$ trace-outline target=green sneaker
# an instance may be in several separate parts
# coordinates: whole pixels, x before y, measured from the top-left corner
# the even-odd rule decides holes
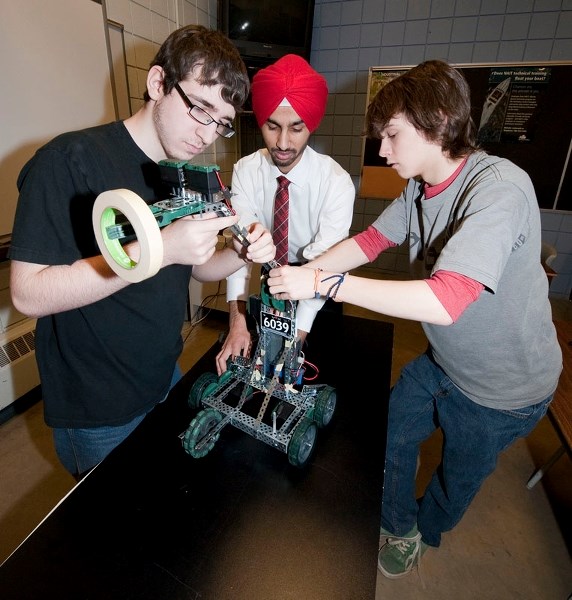
[[[396,537],[387,532],[389,537],[386,542],[381,548],[378,555],[378,567],[384,576],[391,578],[398,578],[407,575],[419,561],[427,546],[421,540],[421,535],[416,526],[403,537]]]

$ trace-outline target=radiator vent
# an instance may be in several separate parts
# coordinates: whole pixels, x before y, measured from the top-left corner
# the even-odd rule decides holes
[[[36,319],[24,319],[23,321],[13,324],[0,334],[0,411],[36,387],[40,385],[39,374],[36,361],[36,341],[35,337],[36,329]]]
[[[35,329],[6,343],[0,347],[0,368],[2,368],[29,354],[34,352],[35,348]]]

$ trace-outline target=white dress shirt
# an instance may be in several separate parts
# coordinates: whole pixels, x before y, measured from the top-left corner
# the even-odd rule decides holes
[[[291,182],[289,189],[289,263],[304,263],[319,256],[331,247],[348,236],[353,214],[353,208],[356,192],[349,174],[330,157],[318,153],[308,146],[305,150],[300,161],[286,176]],[[274,199],[277,188],[277,177],[282,174],[272,161],[267,150],[263,149],[241,159],[234,167],[231,188],[233,194],[231,202],[240,218],[240,225],[247,227],[254,222],[260,222],[271,231],[273,217]],[[227,278],[227,300],[247,300],[251,267],[247,265]],[[316,315],[325,301],[313,299],[299,302],[297,313],[297,328],[309,332]]]

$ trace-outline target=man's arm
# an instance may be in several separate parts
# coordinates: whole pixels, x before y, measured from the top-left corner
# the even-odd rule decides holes
[[[228,358],[235,356],[250,356],[251,338],[248,328],[246,317],[246,301],[238,299],[228,300],[229,314],[229,331],[222,348],[216,358],[217,373],[220,375],[226,371]],[[248,239],[253,241],[246,249],[246,257],[260,263],[268,262],[274,258],[275,250],[271,234],[259,223],[252,225]],[[270,256],[267,252],[270,243],[272,252]],[[230,250],[225,247],[225,251]]]
[[[247,326],[246,307],[246,301],[240,300],[228,301],[229,313],[229,330],[222,347],[216,358],[217,372],[219,376],[227,370],[227,360],[232,357],[237,356],[250,356],[251,343],[251,337]]]
[[[130,283],[115,275],[102,256],[98,256],[77,261],[71,265],[44,265],[12,260],[10,271],[10,289],[13,303],[16,309],[30,317],[38,318],[87,305],[102,299],[126,287]]]
[[[37,318],[81,307],[96,302],[113,294],[130,284],[114,273],[101,255],[79,260],[70,265],[44,265],[13,260],[11,264],[11,275],[10,288],[14,305],[21,313]],[[198,265],[208,261],[215,252],[218,230],[231,225],[237,221],[237,217],[207,218],[184,217],[161,230],[164,247],[164,253],[162,267],[174,264]],[[124,248],[129,256],[136,262],[139,255],[139,242],[133,242]]]
[[[425,280],[403,281],[374,280],[360,277],[346,275],[336,292],[336,300],[350,303],[389,316],[449,326],[453,321]],[[326,295],[331,286],[336,283],[335,276],[367,263],[367,257],[353,238],[342,242],[314,261],[302,267],[281,267],[270,272],[269,287],[271,293],[276,294],[278,299],[297,299],[313,297],[316,283],[315,268],[324,269],[318,279],[318,292],[322,295]]]
[[[215,362],[218,375],[226,372],[228,359],[234,356],[250,356],[250,352],[252,340],[247,325],[247,300],[251,269],[251,265],[244,264],[242,268],[227,276],[227,285],[226,298],[229,311],[229,329],[221,350],[217,356]],[[247,225],[262,221],[262,213],[257,203],[257,192],[259,185],[257,178],[258,169],[252,167],[261,159],[258,152],[242,159],[234,166],[231,187],[233,193],[232,204],[240,218],[240,224]]]

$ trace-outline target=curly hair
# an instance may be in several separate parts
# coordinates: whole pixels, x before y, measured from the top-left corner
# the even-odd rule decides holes
[[[439,143],[444,151],[452,158],[460,158],[477,150],[476,131],[471,115],[471,102],[469,86],[461,72],[442,61],[433,60],[422,63],[390,81],[379,90],[367,108],[365,136],[372,138],[379,138],[391,119],[399,114],[406,118],[427,140]]]
[[[222,85],[221,95],[224,101],[232,105],[238,113],[249,95],[250,85],[245,65],[237,49],[223,33],[198,25],[189,25],[173,31],[164,42],[149,67],[159,66],[164,70],[163,86],[166,96],[171,92],[175,84],[183,80],[197,67],[201,67],[197,80],[199,84],[209,86]],[[151,99],[146,91],[143,98],[146,102]]]

